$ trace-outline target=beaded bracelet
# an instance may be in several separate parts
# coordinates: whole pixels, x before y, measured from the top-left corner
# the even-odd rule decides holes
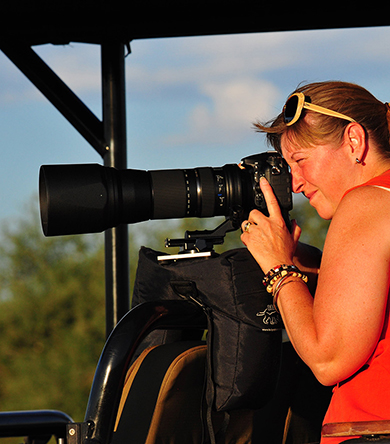
[[[274,284],[280,279],[288,275],[300,278],[306,283],[308,282],[307,276],[302,273],[295,265],[287,265],[283,264],[273,268],[266,274],[263,280],[263,283],[266,287],[268,293],[273,293]]]
[[[294,264],[290,265],[282,264],[270,269],[266,275],[264,276],[263,283],[266,287],[267,286],[271,279],[284,271],[299,271],[298,269]]]

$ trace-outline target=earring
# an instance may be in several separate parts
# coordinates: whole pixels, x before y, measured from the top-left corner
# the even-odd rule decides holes
[[[358,158],[355,159],[356,164],[361,164],[361,160]]]

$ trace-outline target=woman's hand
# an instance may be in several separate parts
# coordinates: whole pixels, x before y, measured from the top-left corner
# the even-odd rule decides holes
[[[265,274],[272,268],[281,264],[293,264],[293,258],[300,235],[301,231],[295,221],[292,221],[292,228],[290,233],[285,223],[277,200],[269,183],[265,178],[260,178],[260,184],[261,190],[265,198],[269,214],[269,218],[256,209],[250,213],[248,221],[244,221],[242,228],[243,232],[240,238],[259,264]]]

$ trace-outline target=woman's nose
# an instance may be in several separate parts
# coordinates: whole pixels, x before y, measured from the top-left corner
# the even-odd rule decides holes
[[[294,193],[299,193],[303,192],[303,186],[305,182],[302,176],[295,172],[292,172],[292,189]]]

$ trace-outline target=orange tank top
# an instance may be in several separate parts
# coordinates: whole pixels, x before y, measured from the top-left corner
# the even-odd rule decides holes
[[[324,419],[323,423],[381,420],[390,420],[390,332],[388,328],[389,320],[389,305],[388,303],[381,336],[379,341],[375,350],[365,365],[350,378],[337,384],[333,391],[333,395],[327,412]],[[390,170],[381,175],[359,186],[374,186],[386,188],[390,191]],[[321,444],[333,444],[340,443],[348,438],[345,437],[341,438],[321,438]],[[354,187],[346,193],[358,187]]]

